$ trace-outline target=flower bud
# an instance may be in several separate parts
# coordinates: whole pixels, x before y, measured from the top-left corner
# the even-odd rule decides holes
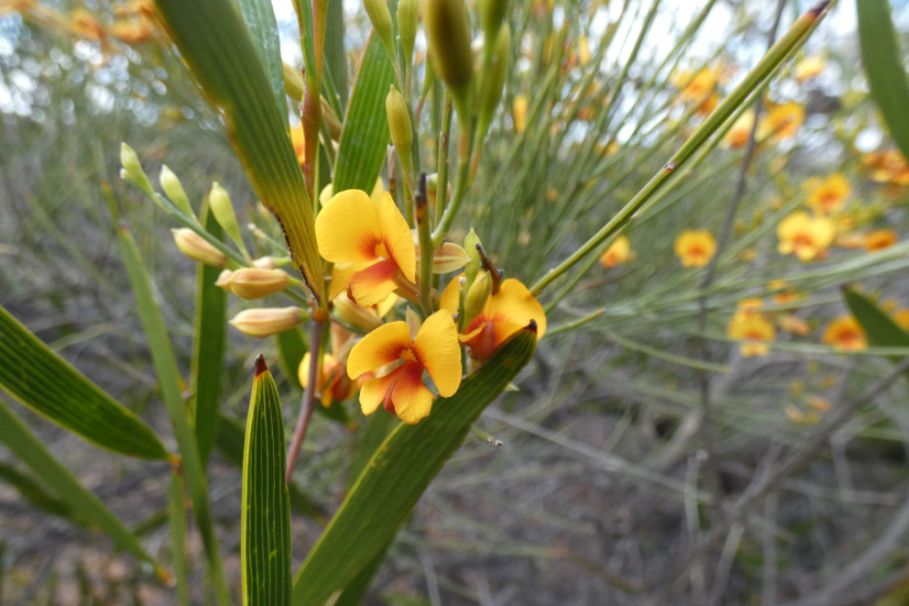
[[[280,269],[243,268],[232,272],[222,272],[217,281],[216,285],[237,296],[246,299],[257,299],[280,291],[287,287],[289,280],[288,274]]]
[[[362,330],[367,333],[379,327],[382,323],[378,313],[375,310],[358,305],[348,297],[345,293],[342,293],[333,300],[333,310],[337,317],[348,324]]]
[[[159,182],[166,195],[177,207],[182,212],[190,217],[194,216],[192,208],[181,182],[175,173],[165,165],[161,169],[159,176]]]
[[[272,256],[263,256],[253,261],[253,266],[257,268],[264,269],[274,269],[283,264],[279,260]]]
[[[412,128],[407,104],[402,94],[392,85],[386,97],[385,104],[389,130],[392,141],[403,161],[405,156],[410,156],[413,139]]]
[[[401,45],[403,52],[404,63],[409,66],[412,60],[412,54],[417,31],[418,20],[419,16],[419,0],[399,0],[397,8],[397,23]]]
[[[256,337],[266,337],[294,328],[304,319],[303,310],[298,307],[285,307],[283,308],[258,308],[243,310],[230,320],[230,324],[245,334]]]
[[[390,56],[394,55],[393,37],[391,16],[387,4],[386,0],[364,0],[364,6],[375,31],[380,38]]]
[[[480,91],[478,118],[480,138],[484,136],[501,99],[508,70],[511,48],[511,35],[510,28],[507,24],[499,28],[487,68],[482,75]]]
[[[513,101],[512,110],[513,123],[516,133],[521,134],[526,130],[526,119],[528,107],[528,101],[525,95],[516,95]]]
[[[427,0],[424,9],[424,22],[428,43],[429,54],[436,73],[453,91],[463,91],[469,83],[473,74],[473,61],[468,16],[464,0]]]
[[[508,9],[508,0],[479,0],[478,10],[481,25],[487,42],[495,39],[504,19]]]
[[[481,271],[470,286],[464,300],[464,326],[468,326],[472,319],[481,313],[492,290],[492,280],[489,271]]]
[[[231,238],[235,242],[242,247],[242,241],[237,220],[231,200],[227,191],[218,183],[213,182],[209,195],[209,202],[210,208],[218,223]]]
[[[460,246],[451,242],[444,242],[434,251],[433,262],[433,273],[438,274],[450,273],[458,270],[464,267],[471,259],[467,252]]]
[[[226,255],[189,228],[171,229],[177,247],[182,254],[198,262],[208,265],[220,267],[224,265],[227,261]]]
[[[465,275],[469,283],[473,281],[482,264],[482,260],[476,247],[481,244],[480,240],[473,228],[471,228],[464,240],[464,247],[466,254],[470,257],[465,269]]]
[[[153,190],[150,182],[142,167],[136,152],[130,146],[125,143],[121,143],[120,158],[122,168],[120,172],[121,179],[130,183],[149,195],[153,195]]]

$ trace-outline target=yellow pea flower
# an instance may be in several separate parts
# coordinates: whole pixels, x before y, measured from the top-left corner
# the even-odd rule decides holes
[[[613,268],[623,264],[629,261],[633,258],[633,253],[630,246],[630,242],[627,236],[621,235],[614,241],[610,245],[604,252],[600,258],[600,262],[603,267],[607,269]]]
[[[733,315],[727,328],[727,335],[731,338],[742,341],[741,346],[741,352],[744,357],[764,356],[769,353],[769,342],[775,338],[775,330],[772,322],[760,313],[738,313]]]
[[[876,251],[883,250],[892,246],[898,241],[898,235],[893,229],[881,229],[870,232],[864,236],[864,248],[868,251]]]
[[[677,237],[674,247],[675,254],[678,256],[683,267],[702,267],[708,264],[716,251],[716,242],[714,237],[708,230],[685,230]]]
[[[430,413],[434,394],[422,383],[425,370],[441,397],[448,397],[454,394],[460,386],[462,370],[460,349],[457,331],[452,314],[443,309],[429,316],[412,338],[407,322],[401,321],[389,322],[369,333],[351,349],[347,363],[347,374],[352,379],[363,379],[359,400],[363,413],[369,415],[376,411],[380,404],[407,424],[416,424]]]
[[[725,136],[724,141],[725,145],[730,148],[735,149],[743,148],[747,144],[754,122],[754,114],[753,110],[745,110],[739,117],[732,126]]]
[[[416,279],[416,252],[412,234],[405,219],[389,194],[384,191],[375,202],[363,190],[346,190],[334,195],[317,215],[315,226],[317,243],[321,254],[325,259],[335,264],[331,286],[330,299],[348,288],[352,299],[360,305],[369,306],[382,302],[398,287],[413,285]]]
[[[794,72],[794,77],[799,83],[803,83],[818,76],[823,71],[826,66],[826,60],[821,56],[810,56],[801,60],[796,66]]]
[[[900,309],[893,312],[892,316],[895,323],[903,329],[909,332],[909,309]]]
[[[346,366],[330,353],[324,353],[321,366],[317,379],[317,390],[321,404],[326,407],[330,406],[333,402],[341,402],[348,399],[356,389],[357,385],[347,375]],[[298,368],[298,380],[305,390],[308,386],[308,378],[310,359],[310,353],[306,352]]]
[[[848,180],[841,173],[835,173],[821,181],[812,183],[809,189],[808,206],[820,214],[830,214],[843,208],[851,190]]]
[[[802,261],[810,261],[825,256],[827,250],[834,240],[836,233],[834,222],[825,217],[812,217],[803,211],[798,211],[789,215],[780,222],[777,229],[777,233],[779,241],[778,248],[779,253],[784,255],[795,254]]]
[[[831,345],[834,349],[842,351],[859,351],[864,350],[867,346],[867,341],[864,331],[852,315],[844,315],[836,318],[829,323],[825,329],[822,338],[823,342]]]
[[[795,101],[786,103],[770,105],[766,114],[759,125],[758,138],[762,140],[768,138],[777,141],[789,138],[795,135],[805,118],[805,111],[803,106]]]
[[[290,132],[292,144],[297,157],[298,161],[301,166],[305,164],[305,133],[302,124],[291,128]]]
[[[547,324],[545,312],[540,304],[526,286],[516,279],[510,278],[501,282],[498,292],[489,294],[483,307],[474,317],[469,319],[460,336],[460,341],[470,348],[471,354],[475,359],[484,360],[490,357],[499,346],[513,334],[529,325],[531,321],[535,322],[538,340],[544,336]],[[460,279],[452,279],[440,297],[440,307],[454,314],[458,312],[460,292]]]

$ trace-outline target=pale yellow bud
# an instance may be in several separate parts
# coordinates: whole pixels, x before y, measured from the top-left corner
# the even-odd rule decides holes
[[[394,51],[391,16],[387,4],[386,0],[364,0],[364,6],[375,31],[388,51],[393,56]]]
[[[470,286],[464,300],[464,326],[467,326],[471,320],[481,313],[492,290],[492,280],[489,271],[483,271],[478,274],[476,278]]]
[[[473,58],[468,15],[464,0],[425,0],[424,11],[424,25],[427,37],[429,54],[436,72],[447,85],[456,91],[463,91],[469,83],[473,74]]]
[[[412,55],[417,29],[419,14],[419,0],[399,0],[397,8],[397,21],[400,40],[405,64],[410,65],[412,59]]]
[[[293,328],[303,321],[304,317],[302,308],[297,307],[286,307],[282,308],[262,308],[248,309],[240,312],[230,320],[230,324],[247,335],[261,338],[270,336]]]
[[[194,260],[207,265],[216,266],[222,266],[226,263],[227,259],[226,255],[213,246],[191,229],[187,228],[171,229],[176,245],[182,254]]]
[[[149,180],[142,167],[135,150],[125,143],[121,143],[120,158],[122,167],[120,173],[121,179],[133,184],[147,194],[152,195],[153,191]]]
[[[192,217],[194,214],[189,200],[180,180],[174,172],[165,165],[161,169],[159,176],[159,182],[167,197],[186,215]]]
[[[528,107],[528,100],[526,96],[522,95],[516,95],[513,101],[512,112],[512,116],[515,130],[518,134],[522,134],[526,128],[526,122]]]
[[[337,317],[346,323],[367,333],[379,327],[382,323],[380,316],[374,309],[363,307],[352,301],[344,292],[333,300],[333,310]]]
[[[413,140],[412,126],[406,101],[401,93],[392,85],[386,97],[385,105],[389,129],[392,141],[401,157],[410,154]]]
[[[231,200],[227,191],[218,183],[214,181],[209,194],[209,202],[210,208],[218,223],[229,236],[242,247],[242,241],[237,220]]]
[[[481,244],[480,239],[472,227],[464,239],[464,247],[466,254],[470,257],[465,269],[465,274],[468,282],[472,282],[476,276],[481,266],[482,261],[476,246]]]
[[[287,273],[279,269],[242,268],[226,275],[223,271],[215,284],[239,297],[246,299],[258,299],[280,291],[287,287],[290,278]]]
[[[471,258],[463,247],[451,242],[444,242],[434,251],[433,264],[433,273],[437,274],[450,273],[461,269],[470,262]]]
[[[271,256],[264,256],[253,261],[253,266],[257,268],[264,269],[276,269],[279,265],[279,261]]]

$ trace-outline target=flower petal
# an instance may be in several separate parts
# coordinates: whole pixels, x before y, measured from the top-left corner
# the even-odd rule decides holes
[[[441,294],[439,302],[440,308],[449,311],[453,316],[458,313],[460,293],[460,283],[459,282],[462,274],[451,279]]]
[[[373,372],[397,360],[403,349],[408,348],[411,344],[409,329],[406,323],[401,321],[396,321],[385,324],[375,329],[354,345],[350,352],[347,363],[347,371],[350,378],[355,379],[367,372]]]
[[[407,364],[398,371],[399,376],[394,386],[392,394],[392,400],[397,416],[406,423],[415,424],[427,416],[432,408],[433,395],[422,383],[422,369],[419,364]]]
[[[447,310],[440,310],[429,316],[424,322],[417,333],[414,342],[414,347],[420,362],[429,374],[441,396],[446,397],[453,395],[460,385],[462,372],[461,357],[457,330],[452,316]]]
[[[362,306],[369,306],[376,305],[384,301],[396,288],[395,278],[398,269],[393,260],[382,260],[354,274],[351,278],[350,285],[350,292],[355,302]]]
[[[499,292],[492,296],[487,304],[486,314],[490,317],[497,317],[502,316],[517,324],[519,329],[527,326],[532,319],[537,325],[537,338],[542,338],[546,332],[547,324],[545,312],[540,304],[524,284],[515,279],[511,278],[502,282]]]
[[[412,235],[409,227],[403,215],[388,192],[383,192],[378,198],[375,206],[378,218],[378,227],[381,233],[387,251],[407,279],[411,282],[416,282],[416,253]]]
[[[315,224],[317,242],[321,255],[327,260],[334,263],[355,263],[377,260],[376,247],[382,240],[379,221],[375,205],[366,193],[360,190],[345,190],[333,196],[318,214]]]
[[[343,264],[337,264],[332,267],[332,272],[331,281],[329,287],[329,299],[334,300],[337,296],[346,291],[354,274],[358,271],[358,264],[352,264],[347,263]]]
[[[398,369],[388,375],[381,377],[368,380],[361,387],[359,398],[361,409],[364,415],[369,415],[375,412],[385,399],[389,389],[393,386],[395,380],[397,377]]]

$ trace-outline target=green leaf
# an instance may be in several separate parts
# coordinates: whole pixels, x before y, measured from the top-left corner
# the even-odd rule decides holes
[[[228,416],[221,415],[220,428],[217,437],[217,447],[228,460],[238,467],[242,467],[244,446],[244,429],[241,422]],[[323,508],[312,501],[295,483],[290,483],[289,490],[291,507],[295,512],[312,519],[322,526],[326,523],[327,515]]]
[[[324,283],[321,260],[315,240],[313,208],[287,129],[286,115],[274,100],[271,84],[241,16],[232,3],[221,0],[155,0],[159,12],[170,34],[210,101],[223,112],[230,138],[256,194],[282,225],[289,248],[307,283],[319,299],[323,296]]]
[[[241,12],[253,42],[270,82],[278,107],[283,110],[286,121],[287,107],[283,84],[283,64],[280,53],[280,39],[271,0],[238,0]]]
[[[480,369],[465,380],[454,397],[437,399],[429,416],[417,425],[401,425],[389,435],[373,456],[299,570],[294,583],[293,603],[303,606],[320,605],[338,596],[379,553],[388,546],[433,478],[463,441],[471,426],[487,405],[498,396],[532,357],[536,342],[535,331],[527,329],[518,332]]]
[[[117,402],[52,350],[0,305],[0,388],[28,408],[99,446],[122,454],[148,459],[165,459],[167,454],[157,435],[137,415]]]
[[[178,473],[172,473],[170,481],[167,513],[169,527],[171,535],[171,548],[173,572],[178,603],[182,606],[187,606],[189,602],[188,591],[188,566],[186,550],[187,515],[185,504],[184,480]]]
[[[59,500],[66,504],[73,516],[102,530],[121,548],[141,561],[149,563],[160,578],[165,578],[166,574],[154,559],[116,515],[97,497],[83,486],[75,476],[47,449],[42,440],[31,431],[7,406],[4,402],[0,401],[0,439],[20,462],[27,467],[49,487],[53,487]]]
[[[905,110],[909,101],[909,81],[902,63],[902,57],[892,19],[888,0],[862,0],[856,2],[858,17],[858,26],[862,58],[872,97],[877,104],[889,131],[904,157],[909,158],[909,113]]]
[[[394,70],[387,53],[378,37],[371,35],[356,78],[339,145],[339,149],[333,173],[333,191],[338,192],[348,189],[360,189],[368,192],[372,191],[384,161],[389,138],[389,134],[385,112],[385,99],[390,86],[394,81]]]
[[[219,417],[218,412],[221,384],[222,369],[226,346],[226,310],[227,300],[226,291],[214,285],[220,272],[219,268],[198,263],[197,269],[192,368],[192,381],[194,388],[194,430],[203,467],[207,464],[218,428]],[[212,213],[208,213],[206,203],[201,212],[201,220],[208,232],[221,240],[222,230]]]
[[[325,41],[325,66],[338,100],[341,104],[346,104],[348,95],[348,61],[344,46],[345,34],[345,27],[342,2],[333,1],[328,5]]]
[[[874,347],[909,347],[909,333],[897,324],[891,317],[869,298],[848,287],[843,287],[844,299],[852,314],[860,324],[866,335],[868,343]],[[890,359],[898,362],[903,358],[899,356],[889,356]]]
[[[70,507],[63,501],[56,497],[37,480],[10,465],[0,462],[0,480],[5,481],[16,489],[23,498],[37,508],[52,515],[57,516],[79,525],[85,525],[85,521],[79,519],[74,516]]]
[[[264,358],[260,355],[256,362],[256,370],[247,418],[242,473],[241,538],[241,563],[244,606],[279,606],[289,604],[291,592],[291,553],[289,497],[285,480],[285,451],[284,424],[277,387],[266,365]]]
[[[122,225],[116,230],[123,260],[136,300],[138,312],[152,356],[152,361],[158,377],[163,398],[179,449],[181,467],[207,557],[218,604],[226,605],[230,603],[229,591],[224,576],[217,539],[214,531],[206,479],[195,436],[190,426],[186,404],[181,393],[182,380],[164,319],[153,293],[150,279],[142,262],[141,255],[135,242],[127,228]]]

